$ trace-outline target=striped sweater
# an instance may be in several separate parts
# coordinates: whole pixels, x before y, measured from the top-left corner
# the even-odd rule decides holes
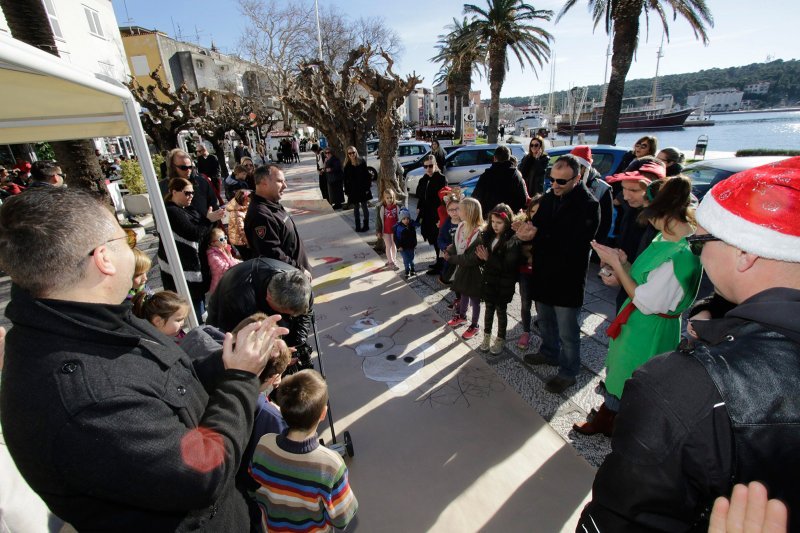
[[[280,435],[272,434],[263,435],[257,446],[250,467],[250,474],[260,484],[255,494],[262,516],[262,530],[266,532],[289,533],[313,533],[333,531],[333,527],[344,529],[357,513],[358,503],[349,485],[347,468],[339,454],[319,445],[317,435],[302,442],[288,440],[284,433]]]

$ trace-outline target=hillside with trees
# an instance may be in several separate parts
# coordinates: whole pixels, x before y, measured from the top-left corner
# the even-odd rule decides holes
[[[687,96],[691,93],[697,91],[734,87],[741,90],[745,85],[762,81],[770,82],[769,92],[765,95],[745,94],[744,99],[753,101],[755,108],[764,108],[794,105],[800,105],[800,60],[777,60],[769,62],[752,64],[738,67],[708,69],[697,72],[660,76],[660,94],[673,94],[676,104],[685,105]],[[651,95],[653,78],[626,80],[624,96],[629,97]],[[530,100],[529,95],[502,99],[501,102],[516,106],[527,105]],[[587,100],[600,100],[603,85],[592,85],[588,87]],[[567,91],[559,91],[555,93],[557,105],[566,97]],[[548,93],[534,96],[539,104],[546,104]]]

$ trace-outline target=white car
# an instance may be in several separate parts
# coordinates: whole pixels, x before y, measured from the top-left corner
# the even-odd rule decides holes
[[[431,151],[430,143],[421,141],[400,141],[398,146],[397,153],[398,158],[401,164],[415,161],[427,153]],[[379,140],[371,140],[367,142],[367,156],[366,158],[368,169],[374,180],[377,179],[380,167],[378,152]]]
[[[457,185],[470,178],[479,176],[492,165],[495,150],[500,144],[478,144],[476,145],[466,145],[450,153],[447,157],[443,172],[449,185]],[[425,173],[424,168],[418,168],[408,172],[406,176],[406,189],[409,194],[414,195],[420,179]],[[512,156],[516,158],[518,163],[525,156],[525,148],[520,144],[505,144],[511,151]]]

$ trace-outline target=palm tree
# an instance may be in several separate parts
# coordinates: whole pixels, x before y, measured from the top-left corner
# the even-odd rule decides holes
[[[487,48],[491,99],[488,129],[488,142],[493,143],[497,141],[498,134],[500,93],[509,67],[507,52],[509,48],[524,69],[526,62],[536,73],[536,64],[543,67],[543,61],[550,56],[549,43],[554,39],[547,31],[530,23],[537,20],[549,21],[554,13],[549,10],[538,10],[520,0],[487,0],[488,10],[471,4],[464,4],[464,13],[476,16],[470,24],[465,41],[475,43],[484,43]]]
[[[611,144],[615,142],[624,91],[625,80],[638,44],[641,14],[645,14],[646,26],[649,27],[649,15],[652,10],[662,22],[665,36],[669,39],[669,28],[666,10],[671,8],[673,21],[679,14],[688,21],[696,37],[702,39],[704,44],[709,43],[705,25],[713,27],[713,19],[705,0],[588,0],[589,8],[592,13],[595,28],[602,22],[607,33],[613,34],[612,70],[608,85],[603,116],[598,137],[598,144]],[[556,18],[556,23],[570,9],[576,4],[578,0],[568,0]]]
[[[486,46],[481,42],[472,42],[468,37],[470,29],[470,20],[465,17],[460,22],[455,17],[453,23],[445,27],[448,33],[439,35],[437,45],[439,52],[430,60],[443,63],[435,82],[447,81],[448,87],[448,93],[451,103],[451,111],[454,116],[453,122],[456,129],[455,134],[456,138],[461,138],[461,119],[462,111],[465,101],[469,96],[473,72],[481,76],[481,68],[486,52]]]

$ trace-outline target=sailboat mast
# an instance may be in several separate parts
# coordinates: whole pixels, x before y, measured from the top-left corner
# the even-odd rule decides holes
[[[607,47],[606,60],[605,64],[604,77],[604,81],[602,90],[601,95],[601,101],[604,106],[604,104],[606,99],[608,83],[608,70],[610,58],[612,57],[612,50],[613,30],[609,35],[609,39]]]
[[[651,101],[651,105],[655,107],[657,101],[659,89],[659,76],[660,60],[663,56],[663,52],[664,34],[662,33],[661,43],[658,49],[657,53],[657,57],[656,70],[654,79],[653,84]]]

